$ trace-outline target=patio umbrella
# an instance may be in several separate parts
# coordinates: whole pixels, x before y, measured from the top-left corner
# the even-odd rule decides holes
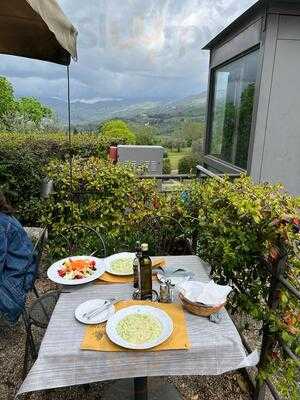
[[[55,0],[2,0],[0,3],[0,53],[25,57],[52,62],[64,65],[69,65],[71,56],[77,60],[76,43],[77,31],[67,18]]]

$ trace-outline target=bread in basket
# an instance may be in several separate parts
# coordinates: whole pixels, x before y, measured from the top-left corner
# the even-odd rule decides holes
[[[184,308],[188,311],[196,315],[207,317],[221,310],[226,303],[227,296],[232,289],[230,286],[224,286],[218,285],[211,281],[207,283],[196,281],[188,281],[181,284],[180,289],[179,298]]]

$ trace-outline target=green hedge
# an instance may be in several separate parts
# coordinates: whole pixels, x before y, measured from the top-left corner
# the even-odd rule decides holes
[[[57,233],[69,235],[68,225],[85,225],[97,228],[105,239],[106,244],[110,253],[115,247],[129,244],[133,246],[132,239],[135,230],[141,220],[156,211],[153,207],[153,199],[156,194],[155,183],[152,181],[139,179],[132,167],[119,164],[115,165],[107,161],[94,157],[87,159],[75,157],[73,161],[72,173],[73,177],[72,186],[73,192],[81,194],[72,196],[69,175],[69,163],[58,160],[51,161],[47,168],[47,174],[49,178],[54,180],[55,195],[49,199],[36,202],[35,208],[38,212],[40,225],[49,225],[54,240]],[[55,251],[60,250],[59,243]]]
[[[106,158],[106,153],[111,141],[100,137],[94,134],[77,134],[72,136],[72,147],[70,148],[68,140],[65,134],[32,134],[0,133],[0,190],[4,191],[10,201],[16,209],[20,211],[19,215],[24,223],[35,223],[34,219],[30,217],[30,213],[25,213],[29,219],[24,219],[23,211],[24,205],[28,209],[31,203],[39,197],[41,184],[42,180],[45,176],[45,167],[51,160],[56,159],[64,161],[69,158],[70,151],[74,156],[87,157],[96,156],[102,158]]]

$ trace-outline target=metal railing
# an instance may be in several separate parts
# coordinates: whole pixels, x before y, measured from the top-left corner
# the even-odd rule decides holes
[[[286,354],[295,361],[300,362],[300,360],[287,345],[282,342],[270,328],[268,321],[263,321],[262,334],[262,345],[260,355],[260,359],[257,368],[257,378],[255,379],[250,375],[247,369],[243,369],[253,390],[253,400],[261,400],[265,399],[266,391],[267,386],[275,400],[283,400],[280,396],[271,380],[267,378],[263,380],[258,379],[261,370],[269,361],[274,344],[278,343]],[[283,271],[286,271],[287,265],[287,256],[285,255],[280,258],[278,262],[271,267],[264,260],[262,263],[271,278],[271,282],[268,297],[268,306],[270,310],[275,311],[279,305],[280,292],[283,286],[290,293],[295,296],[298,301],[300,300],[300,292],[283,277]],[[253,350],[235,322],[233,318],[232,319],[240,335],[243,344],[248,353],[251,353]]]
[[[154,179],[163,181],[164,180],[174,180],[178,181],[189,180],[197,178],[200,179],[213,178],[217,179],[221,181],[226,177],[228,177],[232,179],[236,178],[240,176],[240,174],[217,174],[210,171],[204,167],[200,165],[196,166],[197,173],[195,174],[157,174],[151,175],[149,174],[145,175],[140,175],[139,178],[142,179]]]
[[[299,301],[300,301],[300,293],[288,280],[284,278],[284,272],[288,270],[287,254],[283,254],[276,264],[271,265],[265,263],[266,270],[271,277],[271,281],[268,298],[268,306],[270,310],[274,311],[278,309],[280,302],[280,293],[283,287]],[[262,345],[259,364],[258,365],[258,375],[261,368],[263,368],[269,361],[274,344],[277,343],[281,346],[284,352],[295,361],[300,362],[300,359],[293,353],[291,349],[280,340],[271,330],[268,321],[263,323],[263,328]],[[265,397],[267,385],[276,400],[280,400],[280,397],[271,381],[268,379],[261,381],[257,378],[254,393],[254,400],[263,400]]]
[[[199,179],[200,180],[209,178],[213,178],[218,179],[221,183],[226,176],[232,179],[236,178],[240,176],[239,174],[216,174],[211,171],[200,165],[196,165],[196,170],[197,170],[196,174],[156,174],[152,175],[148,174],[139,175],[139,179],[153,179],[161,182],[166,181],[173,181],[182,182],[185,180]],[[168,192],[169,190],[162,189],[163,192]]]
[[[231,179],[237,178],[241,175],[237,173],[230,173],[226,174],[220,173],[217,174],[210,171],[206,168],[200,165],[198,165],[196,166],[197,172],[197,178],[200,179],[214,178],[222,182],[223,181],[225,177],[229,177]]]
[[[139,178],[144,180],[147,179],[152,179],[156,181],[158,185],[158,190],[166,195],[170,193],[177,192],[180,187],[178,187],[178,183],[182,183],[183,181],[188,180],[196,179],[196,175],[190,174],[158,174],[152,175],[148,174],[146,175],[139,175]]]
[[[158,174],[154,175],[140,175],[139,178],[142,179],[148,179],[167,180],[180,180],[178,181],[194,179],[196,178],[196,175],[190,174],[173,174],[175,175],[169,174]]]

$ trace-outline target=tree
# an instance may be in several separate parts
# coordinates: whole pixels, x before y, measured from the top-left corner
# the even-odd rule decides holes
[[[36,98],[32,97],[23,97],[17,101],[16,105],[19,112],[23,117],[27,121],[32,121],[36,126],[40,126],[43,119],[52,117],[53,113],[51,109],[45,106],[39,102]]]
[[[117,144],[122,143],[135,144],[136,140],[136,137],[134,133],[130,130],[128,126],[124,121],[115,119],[117,120],[112,120],[105,122],[101,124],[100,125],[98,129],[100,134],[105,138],[111,139],[111,140]]]
[[[197,140],[196,140],[192,142],[191,152],[199,156],[199,155],[203,155],[203,147],[204,149],[203,143],[204,139],[202,138]]]
[[[13,87],[11,83],[4,77],[0,76],[0,119],[8,112],[14,109],[15,107],[15,103]]]
[[[204,124],[201,122],[196,122],[189,120],[182,122],[177,129],[177,133],[176,136],[180,137],[185,139],[187,147],[191,147],[193,141],[197,140],[203,137],[204,135]]]
[[[157,145],[159,142],[158,134],[157,129],[151,126],[146,126],[140,125],[134,127],[134,131],[136,135],[136,144],[141,145]]]
[[[17,130],[22,131],[31,130],[35,128],[40,129],[42,121],[46,118],[53,118],[53,113],[51,109],[45,106],[36,99],[32,97],[24,97],[18,100],[15,99],[13,87],[6,77],[0,77],[0,129],[4,129],[9,131],[13,131]]]
[[[174,143],[174,144],[177,150],[177,152],[181,152],[181,149],[186,146],[186,142],[184,138],[179,137],[175,138]]]

